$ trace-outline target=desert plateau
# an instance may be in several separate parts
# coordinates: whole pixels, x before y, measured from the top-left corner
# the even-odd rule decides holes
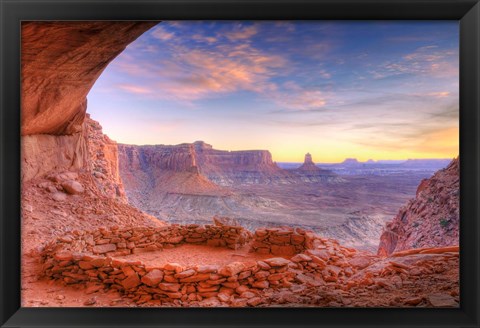
[[[280,34],[268,35],[270,27],[308,36],[313,25],[261,23],[249,25],[193,25],[198,33],[187,36],[194,46],[176,40],[186,39],[187,22],[22,22],[21,194],[22,252],[22,307],[460,307],[459,281],[460,161],[455,124],[459,109],[437,113],[435,108],[455,95],[426,90],[428,111],[420,104],[399,120],[402,110],[394,111],[388,106],[404,104],[392,94],[383,96],[381,106],[388,107],[375,123],[368,115],[354,115],[328,93],[335,89],[330,84],[319,87],[322,92],[301,89],[300,81],[311,81],[294,65],[289,65],[264,42],[276,42]],[[439,74],[430,63],[440,57],[439,48],[416,45],[417,53],[403,54],[401,74]],[[126,117],[126,125],[116,130],[109,126],[119,122],[123,109],[115,107],[106,120],[91,112],[101,97],[106,103],[115,101],[107,95],[115,87],[139,98],[137,103],[121,93],[118,101],[136,113]],[[139,129],[131,139],[118,139],[118,131],[127,136],[136,119],[148,130],[153,113],[161,112],[157,133],[144,134],[158,141],[139,143]],[[257,111],[253,122],[262,122],[264,129],[256,133],[256,124],[241,121],[249,106],[269,108],[264,122]],[[299,56],[313,56],[315,63],[335,59],[336,66],[346,65],[316,46],[315,53],[289,53],[291,62]],[[135,66],[126,60],[153,55],[162,69],[151,76],[150,64]],[[154,80],[155,92],[122,78],[120,73]],[[307,137],[303,143],[294,138],[310,131],[337,131],[341,137]],[[221,119],[231,114],[233,123],[228,134],[224,132]],[[373,83],[399,66],[391,64],[372,78]],[[202,107],[222,109],[200,121]],[[361,96],[350,109],[374,106]],[[357,136],[366,136],[367,143],[346,144],[347,135],[357,142]],[[314,73],[328,81],[336,72],[323,71]],[[423,135],[411,126],[418,123],[428,136],[416,143]],[[414,101],[424,101],[418,90],[409,94]],[[118,82],[104,86],[101,74]],[[345,127],[339,121],[345,111],[349,121]],[[251,106],[245,92],[258,96]],[[167,116],[178,105],[179,118]],[[171,141],[179,130],[184,142]],[[140,106],[156,101],[155,106],[143,111]],[[193,125],[184,128],[187,116],[192,116]],[[232,141],[237,134],[244,143],[239,146]],[[263,102],[273,97],[274,110]],[[313,115],[325,115],[316,126]],[[449,120],[453,127],[437,132]],[[296,74],[302,78],[293,82],[287,79]],[[453,138],[450,149],[442,143]],[[381,137],[378,131],[383,123],[386,127]],[[238,102],[221,100],[230,95]],[[339,114],[325,114],[331,107]],[[408,71],[408,64],[414,65],[415,73]],[[300,115],[297,122],[288,115]],[[341,46],[328,43],[328,49]],[[358,85],[348,80],[349,88]]]

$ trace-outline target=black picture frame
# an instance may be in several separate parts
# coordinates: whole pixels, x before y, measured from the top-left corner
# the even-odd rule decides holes
[[[480,163],[479,159],[480,57],[480,5],[477,0],[319,0],[282,1],[260,0],[188,0],[166,1],[156,0],[84,1],[34,0],[0,0],[1,47],[0,68],[1,75],[0,148],[0,310],[0,322],[3,327],[192,327],[200,326],[253,327],[285,327],[365,327],[380,326],[405,327],[479,327],[480,303],[479,243],[480,238],[479,213]],[[20,22],[24,20],[160,20],[164,19],[202,19],[269,20],[273,19],[416,20],[458,20],[460,25],[460,107],[461,237],[460,250],[461,270],[461,305],[459,309],[321,308],[206,308],[20,308]]]

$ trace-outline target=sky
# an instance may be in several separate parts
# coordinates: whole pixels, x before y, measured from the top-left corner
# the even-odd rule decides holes
[[[88,95],[88,113],[102,124],[104,133],[117,142],[131,144],[181,144],[201,140],[223,150],[243,150],[268,149],[275,162],[301,162],[308,151],[316,162],[339,162],[346,158],[356,158],[361,161],[372,160],[423,158],[453,158],[459,154],[459,27],[456,21],[166,21],[158,24],[129,45],[103,72]]]

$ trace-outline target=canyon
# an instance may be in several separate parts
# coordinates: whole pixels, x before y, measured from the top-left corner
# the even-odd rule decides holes
[[[284,169],[274,163],[268,151],[220,151],[203,142],[170,146],[138,146],[118,144],[103,133],[100,125],[87,115],[86,95],[107,64],[131,42],[157,22],[22,22],[22,188],[21,201],[22,239],[22,307],[106,306],[263,307],[272,306],[303,307],[459,307],[459,227],[459,158],[431,177],[423,171],[383,176],[339,175],[325,168],[317,168],[308,153],[302,166]]]
[[[400,174],[370,175],[339,175],[329,170],[320,168],[314,163],[311,155],[307,153],[303,164],[285,169],[274,163],[268,150],[230,151],[217,150],[201,140],[190,144],[170,145],[149,145],[143,146],[118,144],[119,169],[129,202],[138,208],[164,221],[185,224],[191,223],[204,224],[210,221],[213,216],[219,215],[233,218],[251,230],[266,226],[271,227],[294,224],[305,229],[309,229],[338,240],[345,245],[375,251],[385,222],[390,219],[414,192],[420,180],[429,176],[429,171],[413,172],[409,170]]]

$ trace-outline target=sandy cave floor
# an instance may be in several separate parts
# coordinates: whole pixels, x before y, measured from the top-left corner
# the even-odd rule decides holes
[[[222,266],[232,262],[241,262],[254,264],[257,261],[264,259],[276,257],[270,254],[264,255],[256,253],[248,253],[250,247],[246,245],[236,250],[225,248],[202,245],[192,245],[186,244],[179,247],[152,252],[128,255],[121,257],[114,257],[123,260],[140,261],[147,266],[162,266],[167,263],[177,263],[186,267],[192,267],[198,265],[217,265]]]

